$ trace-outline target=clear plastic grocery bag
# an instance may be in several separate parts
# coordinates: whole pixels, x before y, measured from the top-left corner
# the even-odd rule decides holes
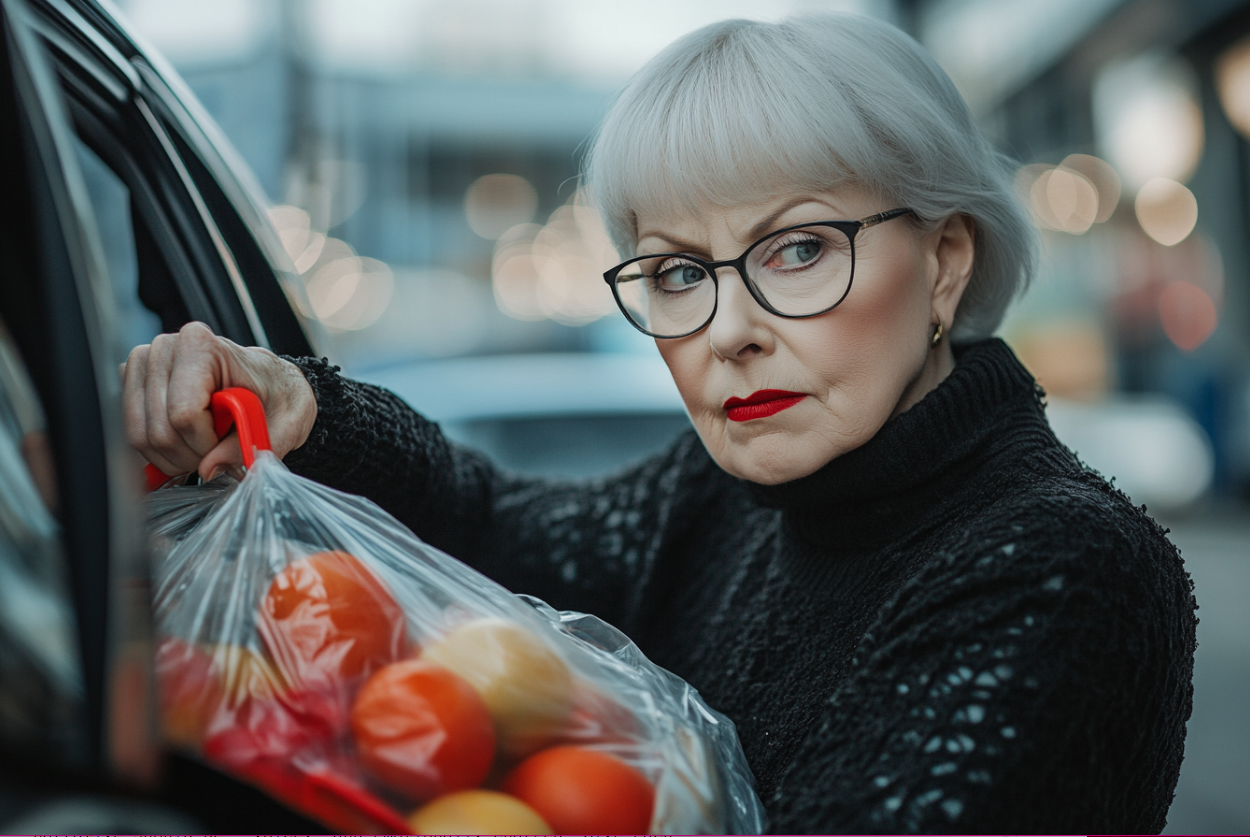
[[[536,599],[518,596],[422,541],[369,500],[341,493],[293,474],[269,451],[259,402],[247,391],[228,390],[213,397],[219,436],[235,418],[248,467],[241,482],[223,476],[206,485],[166,487],[148,495],[156,564],[157,664],[165,738],[342,831],[433,833],[760,833],[764,815],[732,722],[709,708],[687,683],[649,662],[626,636],[594,616],[554,610]]]

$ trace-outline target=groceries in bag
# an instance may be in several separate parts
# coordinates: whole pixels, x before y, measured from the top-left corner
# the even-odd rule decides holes
[[[760,833],[764,816],[731,721],[708,707],[688,684],[649,662],[623,634],[591,615],[555,611],[537,600],[514,595],[460,562],[429,546],[372,503],[294,475],[258,442],[254,427],[247,430],[243,481],[222,477],[207,485],[166,487],[148,495],[156,565],[157,666],[166,739],[342,831],[434,833]],[[259,403],[244,390],[213,396],[219,436],[227,430],[229,414],[240,424],[258,423]]]

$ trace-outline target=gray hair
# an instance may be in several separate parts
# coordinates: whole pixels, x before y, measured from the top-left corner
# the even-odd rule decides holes
[[[645,65],[624,88],[605,119],[586,159],[585,177],[615,246],[625,256],[635,255],[637,215],[755,202],[794,190],[830,191],[854,185],[896,206],[910,207],[930,230],[957,212],[974,219],[977,233],[973,273],[956,315],[951,339],[969,341],[990,335],[998,326],[1010,301],[1029,281],[1036,263],[1036,232],[1012,185],[1012,164],[983,137],[963,99],[937,62],[915,41],[888,23],[851,14],[797,17],[775,24],[733,19],[704,27],[676,41]]]

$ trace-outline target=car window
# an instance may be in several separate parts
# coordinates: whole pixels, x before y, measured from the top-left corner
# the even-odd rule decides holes
[[[0,738],[6,749],[29,750],[50,748],[66,756],[82,746],[81,710],[82,686],[74,613],[70,600],[57,511],[59,503],[54,464],[42,407],[8,330],[0,322],[0,681],[5,684],[0,710]]]
[[[131,207],[131,193],[119,176],[96,155],[81,139],[75,136],[75,150],[95,216],[114,306],[115,324],[115,340],[120,358],[124,358],[131,347],[148,342],[162,331],[161,318],[142,303],[139,293],[139,266]]]

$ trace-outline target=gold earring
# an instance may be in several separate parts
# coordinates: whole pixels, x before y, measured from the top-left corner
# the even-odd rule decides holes
[[[943,332],[943,328],[941,322],[939,322],[931,341],[931,348],[936,348],[942,340]]]

